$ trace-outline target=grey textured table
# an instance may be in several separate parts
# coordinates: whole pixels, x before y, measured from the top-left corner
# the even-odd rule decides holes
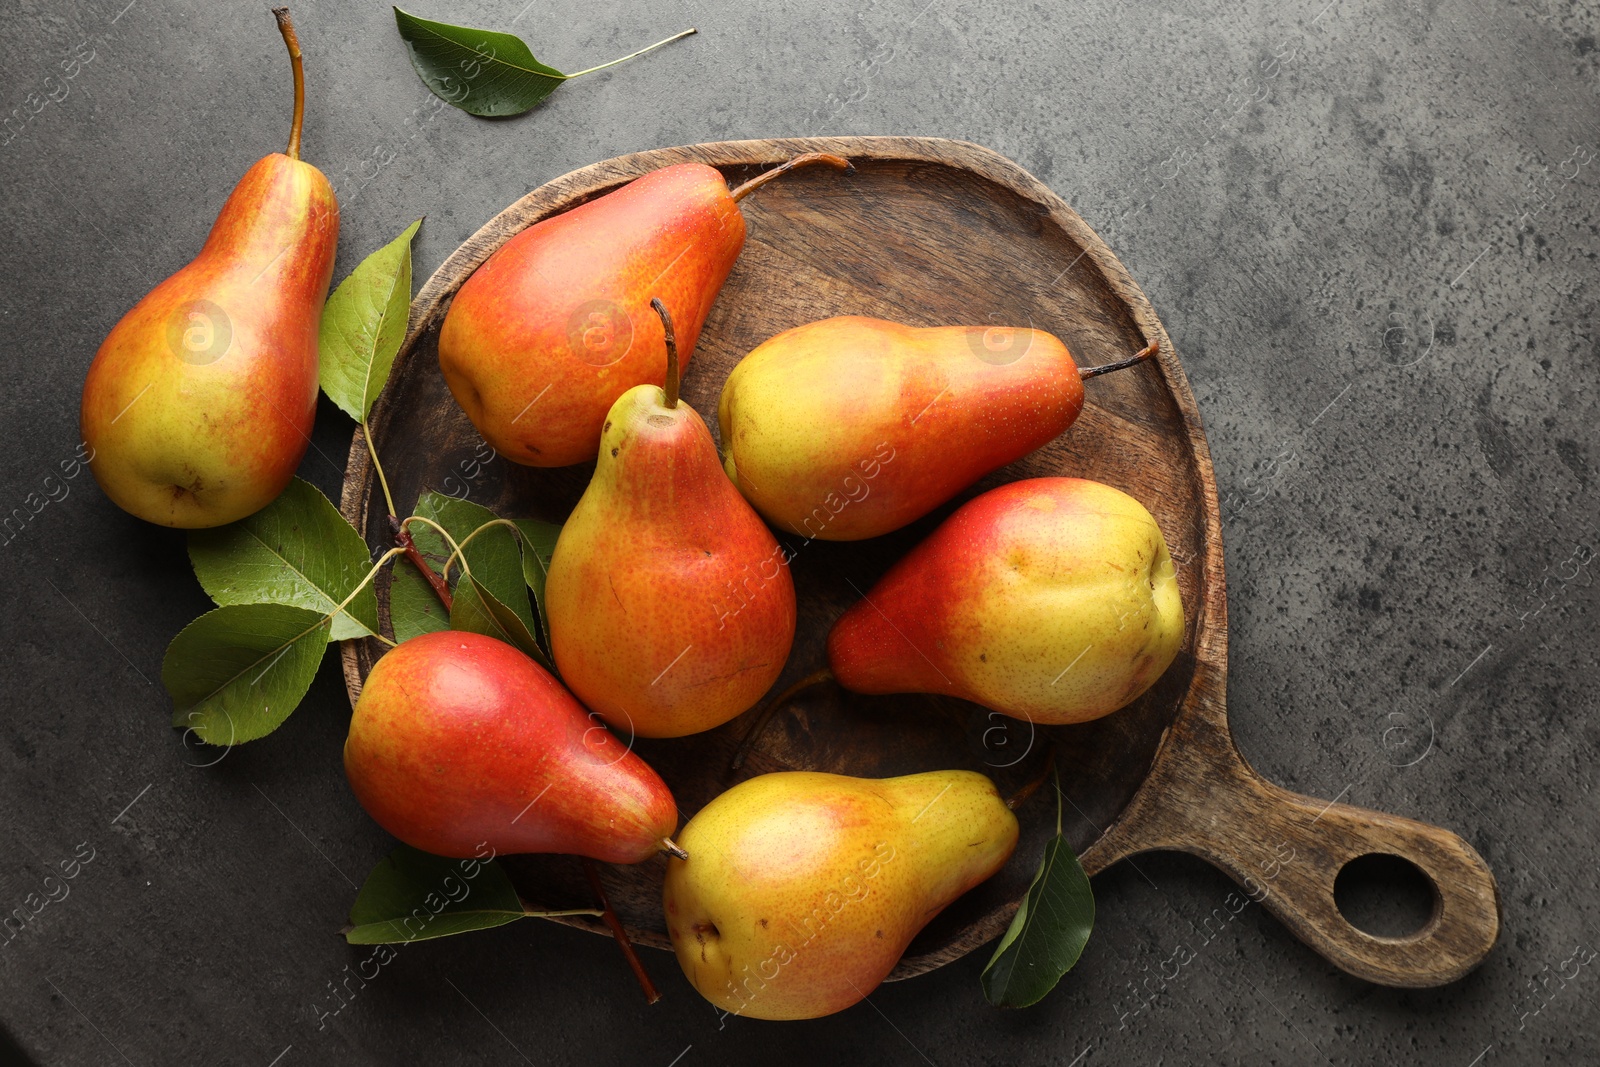
[[[111,506],[86,475],[60,480],[76,449],[79,385],[96,345],[127,307],[196,251],[223,197],[251,162],[281,145],[287,122],[286,62],[265,5],[184,0],[0,0],[0,88],[14,119],[0,154],[0,348],[6,366],[0,512],[25,518],[7,530],[0,772],[0,908],[19,907],[61,861],[92,854],[60,898],[0,948],[0,1016],[21,1054],[46,1064],[734,1063],[1591,1063],[1600,1060],[1600,974],[1565,963],[1600,942],[1595,884],[1596,467],[1600,460],[1600,338],[1596,334],[1599,6],[1558,0],[1492,5],[1482,0],[1013,4],[915,0],[816,3],[419,3],[419,13],[521,32],[542,59],[570,69],[600,62],[694,24],[702,33],[642,60],[573,82],[527,117],[496,124],[429,108],[383,4],[296,4],[310,90],[305,154],[335,179],[344,207],[337,278],[420,214],[420,277],[498,209],[550,178],[595,160],[659,145],[805,133],[897,133],[963,137],[1013,157],[1058,191],[1109,241],[1165,319],[1199,397],[1224,498],[1233,651],[1229,703],[1238,744],[1262,772],[1294,789],[1432,821],[1462,832],[1497,870],[1506,906],[1503,940],[1478,972],[1444,990],[1394,992],[1345,977],[1250,907],[1178,969],[1170,962],[1232,885],[1185,857],[1152,856],[1098,878],[1099,922],[1083,963],[1042,1005],[1024,1012],[990,1010],[976,982],[985,954],[877,993],[843,1015],[784,1028],[716,1017],[663,954],[646,955],[666,999],[649,1009],[605,940],[538,921],[408,949],[334,1013],[332,990],[357,957],[335,934],[359,880],[390,845],[350,797],[337,760],[349,711],[333,656],[288,726],[210,767],[171,730],[158,668],[170,636],[207,606],[175,533],[144,526]],[[336,495],[350,424],[325,401],[302,474]],[[1402,886],[1378,876],[1350,904],[1372,924],[1404,920]]]

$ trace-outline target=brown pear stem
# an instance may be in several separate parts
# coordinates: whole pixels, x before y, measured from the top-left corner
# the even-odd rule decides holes
[[[1033,779],[1021,787],[1018,791],[1005,801],[1007,809],[1015,810],[1028,800],[1043,784],[1050,776],[1055,766],[1055,750],[1053,742],[1048,749],[1044,765],[1040,773]]]
[[[669,837],[663,837],[661,841],[661,851],[680,860],[689,860],[689,853]]]
[[[667,352],[667,365],[664,389],[664,405],[669,409],[675,408],[678,402],[680,383],[680,366],[673,322],[670,313],[659,298],[652,298],[651,305],[662,321]]]
[[[850,172],[854,170],[853,165],[847,158],[828,153],[812,152],[799,155],[749,180],[733,189],[730,194],[733,200],[737,202],[756,189],[779,176],[793,169],[817,163],[823,163]]]
[[[628,963],[644,992],[649,1004],[655,1004],[661,997],[655,988],[614,910],[607,899],[594,861],[586,857],[582,859],[583,870],[591,888],[600,903],[604,920],[612,932]]]
[[[741,742],[730,763],[730,770],[736,771],[741,767],[752,748],[776,711],[804,690],[835,679],[829,668],[825,667],[800,679],[783,691],[763,708]]]
[[[453,599],[447,582],[429,566],[416,547],[412,537],[399,518],[391,515],[389,519],[396,545],[404,550],[404,556],[425,578],[444,607],[447,613],[453,609]]]
[[[1159,350],[1159,342],[1152,340],[1149,345],[1128,359],[1112,363],[1080,370],[1080,379],[1085,380],[1104,374],[1132,367],[1137,365],[1156,355]]]
[[[292,159],[299,160],[304,107],[304,84],[302,56],[296,33],[287,8],[279,7],[271,9],[289,53],[293,76],[293,88],[294,98],[291,130],[286,153]]]

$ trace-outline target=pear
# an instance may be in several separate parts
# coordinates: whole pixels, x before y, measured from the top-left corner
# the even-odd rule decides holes
[[[937,771],[881,780],[808,772],[771,773],[742,782],[713,800],[686,825],[680,839],[690,858],[668,864],[663,898],[670,939],[685,975],[706,999],[731,1014],[764,1019],[811,1019],[842,1010],[867,996],[889,974],[916,933],[944,907],[1000,869],[1016,847],[1019,824],[988,778],[970,771]]]
[[[464,858],[480,855],[485,844],[498,853],[565,853],[616,863],[636,863],[662,850],[680,852],[669,836],[677,826],[677,807],[661,777],[595,719],[543,668],[511,645],[470,632],[442,631],[410,638],[385,654],[372,668],[355,707],[343,755],[348,780],[361,805],[384,829],[408,845],[440,856]]]
[[[1185,620],[1175,570],[1157,522],[1136,499],[1108,485],[1075,478],[1042,478],[1013,482],[983,494],[958,509],[837,620],[826,641],[831,671],[844,688],[867,694],[922,692],[959,697],[1038,724],[1076,723],[1104,716],[1135,700],[1163,674],[1184,642]]]
[[[724,475],[711,434],[696,411],[677,400],[678,366],[672,319],[658,300],[669,354],[665,388],[643,384],[617,399],[603,423],[600,456],[591,482],[560,532],[546,582],[546,607],[555,666],[574,694],[619,731],[649,737],[674,737],[711,729],[753,706],[781,674],[794,638],[797,604],[786,553]]]
[[[91,469],[106,494],[121,508],[146,521],[173,527],[200,528],[236,522],[270,503],[289,483],[308,445],[318,396],[318,325],[333,270],[338,232],[338,208],[331,185],[319,170],[297,158],[304,107],[300,49],[285,9],[274,11],[289,49],[295,85],[295,101],[288,152],[270,154],[251,167],[227,199],[199,255],[143,298],[114,327],[97,352],[87,374],[81,402],[81,434],[92,451]]]
[[[617,190],[527,228],[502,246],[460,287],[442,324],[438,345],[441,370],[454,397],[488,443],[513,462],[542,467],[564,466],[594,459],[608,408],[628,389],[643,384],[662,385],[661,328],[648,303],[657,295],[677,311],[678,343],[687,365],[707,316],[744,243],[747,226],[737,202],[776,174],[813,162],[849,167],[842,157],[810,153],[768,171],[730,192],[719,170],[700,163],[681,163],[644,175]]]
[[[804,325],[774,336],[749,353],[727,376],[717,409],[726,472],[753,506],[775,526],[808,538],[847,541],[882,535],[920,518],[984,475],[1035,450],[1070,427],[1084,404],[1083,379],[1137,362],[1155,351],[1154,345],[1129,361],[1080,372],[1064,343],[1043,330],[963,326],[916,328],[873,318],[846,315]]]

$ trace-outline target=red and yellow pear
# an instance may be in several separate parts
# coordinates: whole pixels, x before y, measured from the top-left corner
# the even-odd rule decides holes
[[[807,153],[730,191],[719,170],[701,163],[681,163],[649,173],[612,192],[527,228],[496,251],[458,290],[441,328],[438,346],[441,370],[453,395],[488,443],[513,462],[540,467],[567,466],[596,458],[607,410],[630,387],[664,384],[661,326],[649,305],[658,296],[675,310],[680,355],[687,366],[709,312],[744,245],[746,226],[738,201],[758,186],[795,166],[819,161],[847,168],[848,162],[836,156]]]
[[[677,399],[678,367],[670,318],[658,300],[669,356],[665,388],[643,384],[617,399],[603,423],[600,456],[591,482],[562,529],[551,560],[545,592],[553,658],[565,682],[584,703],[620,731],[647,737],[675,737],[711,729],[752,707],[779,677],[789,653],[796,628],[796,600],[785,551],[724,475],[710,432],[695,410]]]
[[[361,805],[385,830],[411,846],[436,855],[461,858],[479,856],[485,844],[497,854],[562,852],[614,863],[637,863],[663,850],[681,852],[669,839],[677,824],[677,809],[668,787],[644,761],[589,714],[551,675],[521,651],[495,639],[464,631],[442,631],[413,637],[380,657],[366,680],[354,710],[343,754],[347,777]]]
[[[1041,447],[1073,425],[1084,403],[1083,379],[1135,363],[1156,351],[1153,344],[1133,359],[1080,372],[1066,346],[1053,335],[1038,329],[957,326],[917,328],[875,318],[843,316],[803,325],[774,336],[750,352],[727,376],[717,411],[727,474],[756,509],[777,527],[808,538],[849,541],[882,535],[920,518],[981,477]]]
[[[689,858],[668,862],[663,898],[669,935],[683,972],[704,997],[727,1013],[761,1019],[807,1019],[838,1012],[868,996],[894,967],[915,935],[942,909],[1004,866],[1017,844],[1018,822],[987,777],[959,769],[877,780],[809,772],[774,772],[744,781],[714,799],[685,825],[680,839]]]
[[[1175,569],[1157,522],[1136,499],[1108,485],[1076,478],[1037,478],[1009,483],[970,500],[895,565],[831,629],[826,647],[833,676],[848,690],[869,694],[917,692],[955,696],[1037,724],[1077,723],[1105,716],[1138,698],[1167,670],[1184,642],[1185,620]]]
[[[198,257],[144,296],[116,325],[100,347],[86,376],[81,403],[81,434],[92,452],[91,470],[107,495],[127,512],[156,524],[186,528],[214,527],[246,517],[275,499],[291,479],[310,441],[318,390],[318,332],[335,258],[339,216],[333,189],[319,169],[298,159],[303,107],[302,57],[286,9],[274,9],[291,55],[295,100],[288,152],[270,154],[251,167],[227,199]]]

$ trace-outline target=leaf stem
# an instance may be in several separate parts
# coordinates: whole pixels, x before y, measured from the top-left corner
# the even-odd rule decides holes
[[[582,863],[585,874],[591,888],[599,900],[604,918],[647,998],[647,1003],[655,1004],[661,996],[654,986],[629,939],[623,926],[609,903],[600,880],[595,862],[584,856]]]
[[[581,71],[565,75],[567,79],[574,78],[619,64],[687,36],[697,34],[697,29],[691,28],[625,56]]]
[[[443,568],[443,580],[448,583],[450,569],[455,560],[460,559],[463,572],[470,575],[470,570],[464,556],[464,550],[471,541],[484,531],[497,526],[509,527],[520,540],[520,531],[511,520],[497,518],[480,526],[463,538],[452,554],[447,559]]]
[[[364,440],[382,489],[388,513],[391,518],[396,518],[397,514],[389,487],[375,448],[368,423],[364,419],[360,424]]]
[[[302,56],[296,33],[286,6],[271,9],[290,56],[293,79],[293,92],[294,98],[291,128],[286,154],[292,159],[299,160],[304,108],[304,82]]]
[[[606,912],[596,909],[539,910],[525,909],[522,914],[527,917],[553,918],[558,917],[577,916],[603,917]]]
[[[331,612],[326,616],[330,620],[345,609],[373,580],[381,568],[390,560],[404,553],[404,548],[396,547],[388,550],[374,563],[366,576],[350,594]]]

